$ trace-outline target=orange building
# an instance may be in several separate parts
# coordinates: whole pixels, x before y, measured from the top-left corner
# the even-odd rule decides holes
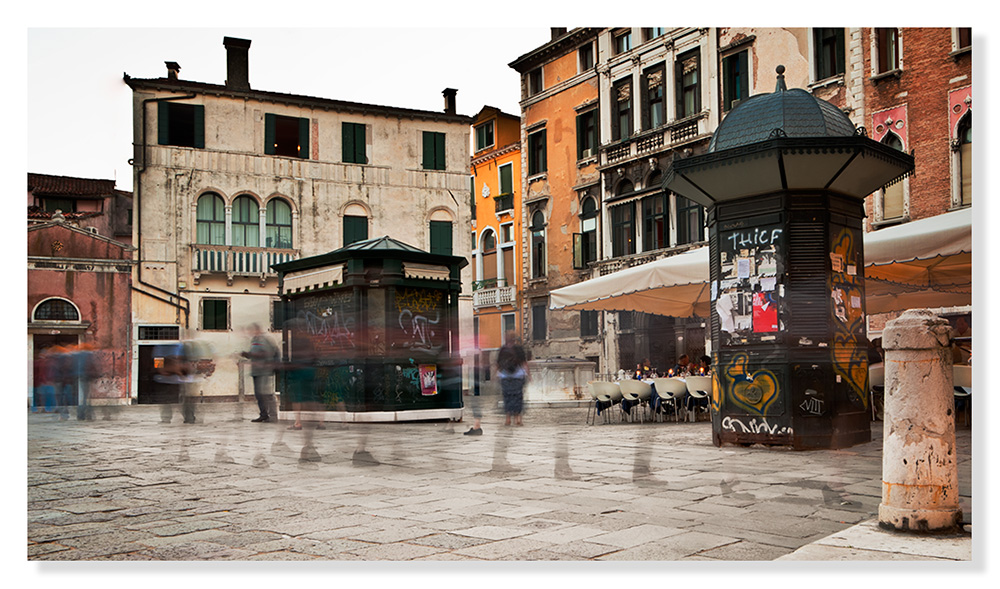
[[[519,288],[521,284],[520,268],[522,231],[519,215],[521,204],[521,172],[520,117],[505,113],[494,107],[485,106],[473,119],[471,171],[472,175],[472,246],[474,330],[478,350],[477,365],[480,374],[476,381],[488,380],[488,368],[497,352],[511,333],[521,336],[517,310]]]
[[[579,28],[567,33],[565,29],[554,29],[550,42],[508,64],[522,75],[521,125],[522,159],[523,164],[521,221],[524,225],[522,269],[525,283],[521,291],[521,310],[526,348],[533,358],[573,357],[599,362],[604,344],[596,313],[549,309],[549,291],[576,283],[590,276],[587,265],[599,256],[595,231],[600,204],[601,182],[598,157],[599,133],[599,81],[596,67],[598,28]]]

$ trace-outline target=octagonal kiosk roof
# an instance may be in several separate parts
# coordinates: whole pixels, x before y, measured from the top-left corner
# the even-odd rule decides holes
[[[778,66],[776,92],[756,95],[737,106],[725,117],[713,135],[707,153],[674,161],[664,180],[663,187],[708,207],[722,201],[785,191],[827,190],[861,198],[886,185],[899,180],[913,169],[913,157],[866,137],[863,127],[856,129],[847,116],[835,106],[801,89],[788,90],[785,86],[782,66]]]

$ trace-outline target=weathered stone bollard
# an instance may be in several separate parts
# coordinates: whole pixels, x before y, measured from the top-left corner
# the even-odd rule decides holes
[[[958,532],[962,515],[960,511],[955,433],[952,359],[949,323],[926,310],[907,310],[898,319],[888,322],[883,334],[883,347],[885,351],[885,403],[882,501],[879,507],[879,525],[884,528],[914,532]]]

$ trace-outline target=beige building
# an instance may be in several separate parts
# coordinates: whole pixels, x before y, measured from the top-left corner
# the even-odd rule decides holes
[[[215,372],[197,387],[204,400],[235,400],[240,395],[252,396],[252,385],[235,355],[248,345],[241,328],[256,322],[281,341],[277,277],[270,264],[326,253],[354,242],[385,235],[421,249],[468,257],[471,251],[467,233],[471,220],[468,198],[470,117],[455,114],[455,90],[445,89],[443,112],[379,106],[251,89],[248,62],[250,41],[226,37],[227,79],[223,85],[180,80],[178,64],[168,61],[166,78],[138,79],[125,75],[124,81],[133,91],[134,151],[134,244],[138,250],[133,309],[132,398],[139,402],[154,402],[156,385],[151,379],[154,345],[191,337],[209,345],[217,362]],[[460,307],[463,335],[472,333],[472,294],[463,291]],[[463,270],[463,283],[471,285],[471,268]]]

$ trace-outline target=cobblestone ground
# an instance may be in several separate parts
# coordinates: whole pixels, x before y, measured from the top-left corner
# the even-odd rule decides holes
[[[872,442],[842,450],[801,452],[760,448],[713,447],[709,422],[585,424],[586,408],[528,408],[524,427],[503,427],[501,416],[486,415],[483,436],[464,436],[468,423],[327,424],[323,430],[288,431],[288,423],[250,424],[256,414],[249,404],[201,405],[197,424],[161,423],[160,407],[131,406],[82,422],[28,413],[27,550],[28,560],[475,560],[564,561],[603,560],[773,560],[811,542],[876,516],[881,490],[881,422],[873,423]],[[971,430],[958,429],[961,497],[968,521],[971,509]]]

